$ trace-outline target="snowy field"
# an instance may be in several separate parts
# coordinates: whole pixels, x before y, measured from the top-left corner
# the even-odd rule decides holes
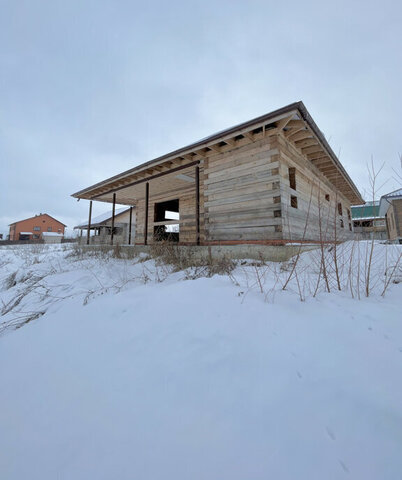
[[[0,247],[0,480],[101,479],[175,480],[362,479],[400,480],[402,476],[402,274],[398,261],[402,246],[375,245],[368,298],[365,293],[369,243],[347,244],[338,249],[339,292],[331,249],[326,252],[328,294],[318,252],[303,253],[293,270],[294,262],[262,265],[257,262],[241,262],[227,275],[214,274],[203,268],[178,270],[142,256],[131,259],[118,259],[106,254],[81,254],[69,246]],[[286,290],[282,288],[291,274]]]

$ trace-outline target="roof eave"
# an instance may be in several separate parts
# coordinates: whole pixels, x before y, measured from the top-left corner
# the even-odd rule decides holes
[[[75,198],[86,198],[91,191],[107,185],[112,182],[130,175],[137,173],[150,167],[155,166],[164,161],[176,156],[183,154],[189,150],[200,148],[207,143],[217,140],[229,135],[248,128],[256,124],[266,122],[287,113],[298,112],[311,129],[329,155],[331,159],[348,184],[352,191],[356,201],[349,199],[352,204],[359,204],[365,202],[356,186],[349,176],[330,146],[321,131],[316,124],[302,101],[298,101],[264,115],[221,131],[203,139],[139,165],[70,195]]]

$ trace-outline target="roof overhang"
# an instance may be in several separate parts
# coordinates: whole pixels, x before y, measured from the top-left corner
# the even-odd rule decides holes
[[[114,194],[130,187],[131,194],[118,199],[118,203],[130,205],[136,201],[134,188],[142,183],[156,179],[168,173],[187,174],[189,168],[198,165],[203,162],[204,158],[211,155],[224,152],[243,142],[254,141],[264,136],[282,132],[309,161],[339,190],[347,197],[351,204],[360,204],[364,202],[357,188],[334,153],[302,102],[296,102],[280,109],[209,136],[192,144],[169,153],[137,166],[77,192],[71,196],[78,198],[111,202]]]

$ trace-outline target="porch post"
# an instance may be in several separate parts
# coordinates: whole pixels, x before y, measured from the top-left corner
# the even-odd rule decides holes
[[[111,237],[110,244],[113,245],[114,231],[115,212],[116,194],[117,193],[113,193],[113,199],[112,214],[112,218],[111,233]]]
[[[195,171],[195,185],[196,207],[196,213],[195,211],[196,217],[196,244],[200,246],[200,195],[199,174],[199,166],[196,166]]]
[[[149,182],[146,182],[145,189],[145,214],[144,233],[144,245],[147,245],[148,229],[148,218],[149,198]]]
[[[128,244],[131,245],[131,240],[132,234],[131,229],[132,231],[132,212],[133,208],[131,205],[130,209],[129,220],[129,231],[128,240]]]
[[[91,224],[92,206],[92,201],[91,199],[89,206],[89,215],[87,229],[87,245],[91,244],[90,243],[90,232]]]

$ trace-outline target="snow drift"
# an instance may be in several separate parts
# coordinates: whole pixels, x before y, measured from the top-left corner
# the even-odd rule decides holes
[[[0,250],[2,309],[0,347],[0,478],[10,480],[28,478],[43,479],[232,479],[400,479],[402,470],[402,344],[401,285],[392,283],[385,296],[381,296],[384,273],[378,259],[400,250],[398,246],[376,246],[375,289],[370,297],[352,298],[348,290],[314,295],[306,279],[317,266],[312,253],[301,255],[299,278],[304,286],[303,302],[294,281],[285,292],[281,288],[290,264],[264,266],[251,263],[239,264],[231,275],[215,275],[209,278],[173,269],[142,257],[129,260],[95,256],[75,256],[69,247],[49,246],[33,251],[23,247]]]

